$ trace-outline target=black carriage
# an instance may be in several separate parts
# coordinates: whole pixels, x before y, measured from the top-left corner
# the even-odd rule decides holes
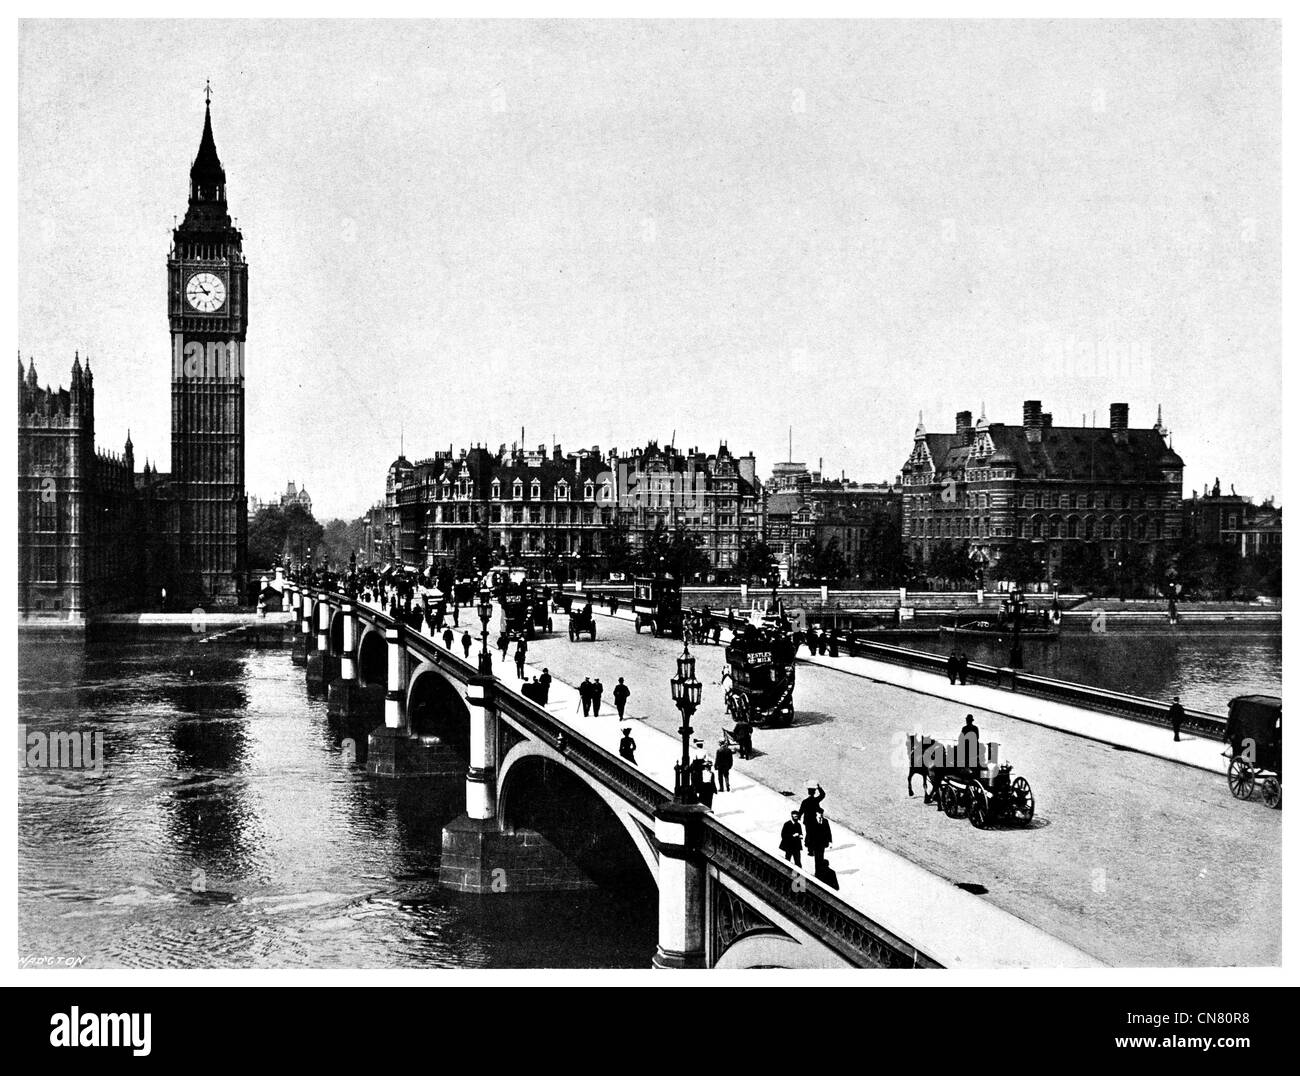
[[[1264,803],[1271,808],[1280,809],[1282,800],[1282,749],[1281,698],[1262,695],[1247,695],[1231,699],[1224,739],[1230,746],[1227,776],[1230,790],[1234,797],[1244,800],[1250,799],[1258,785]]]
[[[543,632],[553,632],[553,622],[549,613],[549,595],[526,581],[509,580],[500,586],[498,596],[503,612],[503,628],[508,638],[515,639],[523,638],[531,639]]]
[[[575,643],[581,634],[588,634],[591,641],[596,641],[596,624],[592,604],[588,599],[581,608],[576,608],[571,602],[569,611],[568,632],[570,641]]]
[[[632,605],[635,631],[640,633],[644,627],[656,636],[678,636],[682,633],[683,621],[680,584],[670,576],[640,577],[634,579]]]
[[[752,725],[790,726],[794,719],[793,694],[795,683],[795,655],[792,634],[770,625],[745,625],[737,628],[725,652],[730,683],[725,692],[724,701],[729,715],[734,722],[746,721]]]

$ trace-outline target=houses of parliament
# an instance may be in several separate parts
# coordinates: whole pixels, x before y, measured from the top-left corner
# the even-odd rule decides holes
[[[20,621],[81,623],[88,613],[232,606],[248,603],[245,473],[245,342],[248,312],[247,266],[242,255],[242,237],[227,211],[225,172],[214,144],[209,93],[200,145],[190,171],[189,203],[183,221],[175,228],[167,263],[167,298],[170,333],[171,423],[171,470],[163,471],[148,461],[138,471],[129,430],[121,452],[96,448],[94,376],[89,358],[74,355],[68,388],[41,387],[35,360],[19,356],[18,419],[18,598]]]

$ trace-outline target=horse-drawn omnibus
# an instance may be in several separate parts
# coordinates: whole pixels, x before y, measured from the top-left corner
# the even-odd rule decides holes
[[[638,577],[634,579],[632,605],[635,631],[640,633],[644,627],[656,636],[670,635],[677,636],[681,634],[683,621],[680,584],[670,576]]]
[[[793,638],[781,625],[765,623],[761,625],[746,624],[736,629],[725,652],[730,683],[725,692],[725,704],[732,721],[745,721],[752,725],[790,726],[794,719],[793,694],[795,683],[795,658]]]

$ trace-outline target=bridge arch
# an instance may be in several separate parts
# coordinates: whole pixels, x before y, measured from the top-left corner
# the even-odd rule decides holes
[[[657,887],[658,861],[652,838],[653,819],[643,818],[611,791],[592,781],[547,743],[530,738],[513,745],[498,766],[498,815],[504,829],[534,828],[550,839],[596,881],[635,887],[648,883]]]
[[[341,656],[344,651],[343,641],[344,627],[344,618],[340,608],[336,608],[332,611],[329,629],[329,653],[333,656]]]
[[[363,686],[371,686],[386,687],[387,680],[388,647],[383,631],[366,623],[362,631],[358,647],[358,681]]]
[[[418,665],[411,674],[406,697],[406,714],[412,734],[419,736],[435,736],[443,742],[463,753],[468,763],[469,755],[471,714],[460,685],[432,662],[425,661]]]

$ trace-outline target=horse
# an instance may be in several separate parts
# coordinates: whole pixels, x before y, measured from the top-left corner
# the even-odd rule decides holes
[[[920,775],[923,783],[924,803],[929,804],[937,792],[937,783],[925,760],[930,749],[936,741],[933,737],[921,735],[918,751],[918,733],[909,733],[907,737],[908,761],[907,783],[909,796],[914,796],[912,782],[913,776]]]

